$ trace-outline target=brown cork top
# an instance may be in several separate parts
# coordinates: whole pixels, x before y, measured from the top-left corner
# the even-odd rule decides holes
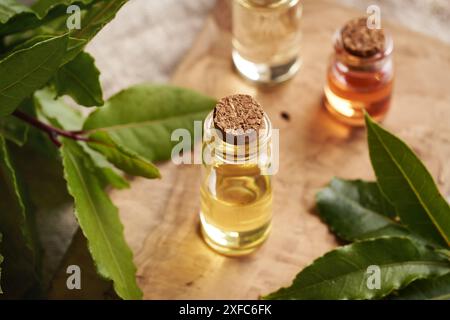
[[[264,112],[261,105],[252,97],[250,95],[236,94],[221,99],[217,104],[214,110],[214,114],[213,118],[214,122],[214,126],[224,134],[228,136],[236,137],[244,135],[250,135],[259,132],[260,129],[264,128]]]
[[[342,40],[344,48],[350,53],[356,56],[366,58],[371,57],[379,53],[384,52],[385,42],[385,35],[383,29],[369,29],[367,26],[367,18],[363,17],[349,21],[344,27],[341,32]]]

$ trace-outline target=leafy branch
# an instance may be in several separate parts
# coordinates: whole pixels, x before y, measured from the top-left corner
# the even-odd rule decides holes
[[[45,175],[39,178],[52,186],[52,178],[65,185],[64,198],[72,202],[75,215],[99,274],[112,283],[117,294],[124,299],[138,299],[143,296],[136,282],[136,272],[132,252],[125,239],[119,215],[106,190],[108,186],[123,188],[129,186],[123,174],[153,179],[162,177],[153,162],[169,160],[172,148],[171,133],[176,128],[186,128],[193,134],[193,121],[203,120],[215,104],[215,100],[189,90],[168,86],[138,85],[118,93],[105,102],[99,78],[100,74],[93,57],[84,51],[87,44],[117,13],[128,0],[38,0],[31,8],[11,0],[0,0],[0,187],[2,191],[0,204],[1,266],[1,288],[5,298],[44,297],[47,285],[43,283],[41,245],[35,214],[37,210],[46,213],[55,209],[43,208],[42,199],[51,197],[49,189],[36,185],[37,171]],[[76,3],[82,10],[81,30],[66,30],[66,8]],[[63,97],[71,99],[79,105],[75,109],[65,103]],[[34,165],[36,157],[40,167],[30,174],[25,171]],[[87,117],[79,110],[88,106],[93,112]]]

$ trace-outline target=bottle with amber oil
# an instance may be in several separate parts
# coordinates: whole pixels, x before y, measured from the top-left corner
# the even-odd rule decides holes
[[[326,107],[337,119],[354,126],[362,126],[364,122],[364,111],[368,112],[374,119],[381,121],[389,110],[393,85],[394,75],[392,59],[393,47],[392,37],[384,29],[368,29],[366,18],[359,18],[349,22],[341,29],[336,32],[334,38],[334,50],[327,73],[327,80],[324,90],[324,102]]]
[[[248,95],[233,95],[220,100],[214,110],[207,118],[204,125],[203,158],[203,173],[201,189],[201,211],[200,215],[202,234],[207,244],[218,252],[226,255],[235,256],[249,254],[261,245],[267,237],[270,231],[272,215],[272,188],[271,179],[268,169],[270,165],[271,153],[270,149],[272,130],[271,124],[269,119],[258,102]]]
[[[300,0],[232,0],[232,6],[233,51],[232,56],[235,67],[245,78],[258,83],[269,84],[281,82],[290,78],[297,72],[301,64],[300,55],[301,32],[300,25],[302,14],[302,4]]]

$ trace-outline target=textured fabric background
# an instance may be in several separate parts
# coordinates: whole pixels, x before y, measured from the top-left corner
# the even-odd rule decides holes
[[[203,21],[217,0],[131,0],[119,13],[116,19],[102,31],[92,43],[89,48],[96,58],[101,71],[106,95],[108,96],[133,83],[144,81],[166,81],[191,43],[202,26]],[[437,37],[450,43],[450,1],[446,0],[335,0],[345,5],[359,8],[364,12],[369,4],[375,4],[380,6],[382,19],[386,19],[406,26],[418,31]]]
[[[450,0],[336,0],[345,5],[358,8],[364,11],[371,4],[380,5],[382,19],[386,19],[396,23],[401,24],[413,30],[427,34],[440,39],[450,44]]]
[[[201,29],[204,19],[214,4],[215,0],[131,0],[119,13],[115,20],[110,24],[98,35],[89,47],[89,51],[96,57],[98,67],[102,72],[102,79],[106,96],[112,94],[123,88],[138,82],[147,81],[158,82],[167,81],[170,75],[185,52],[191,45],[197,33]]]

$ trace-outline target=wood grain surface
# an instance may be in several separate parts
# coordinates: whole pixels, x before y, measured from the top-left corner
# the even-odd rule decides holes
[[[112,192],[112,199],[119,207],[127,238],[134,252],[138,270],[138,280],[146,299],[253,299],[289,284],[297,273],[312,261],[337,245],[335,238],[313,211],[315,193],[334,176],[349,178],[373,178],[363,129],[353,130],[332,120],[320,105],[328,58],[332,51],[331,38],[334,31],[346,21],[361,14],[335,5],[332,1],[305,0],[303,26],[303,65],[299,74],[289,82],[277,87],[257,87],[241,79],[233,69],[230,59],[230,36],[228,31],[218,26],[227,26],[223,13],[211,16],[196,42],[175,73],[172,82],[178,85],[195,89],[218,98],[235,93],[248,93],[261,102],[276,128],[280,129],[280,171],[274,178],[274,214],[272,235],[260,250],[245,258],[228,258],[211,251],[200,238],[198,226],[200,165],[177,166],[169,162],[160,165],[163,179],[155,181],[134,179],[130,190]],[[450,89],[450,47],[427,37],[390,24],[395,43],[396,84],[392,107],[384,123],[386,127],[408,142],[429,167],[446,197],[450,194]],[[281,118],[281,112],[290,113],[290,122]],[[219,24],[215,16],[221,17]]]

